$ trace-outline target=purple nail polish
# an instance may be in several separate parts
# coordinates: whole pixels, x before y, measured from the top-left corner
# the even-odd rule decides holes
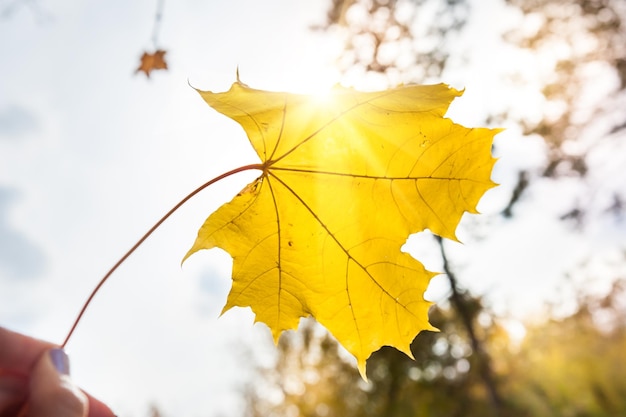
[[[51,359],[54,366],[60,374],[69,375],[70,371],[69,362],[69,358],[63,349],[56,348],[50,350],[49,353]]]

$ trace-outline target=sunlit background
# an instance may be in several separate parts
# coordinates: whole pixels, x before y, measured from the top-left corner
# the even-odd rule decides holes
[[[230,257],[216,250],[196,254],[181,267],[180,262],[205,218],[247,184],[256,174],[243,172],[204,191],[176,213],[111,277],[90,307],[69,344],[73,375],[81,386],[110,405],[119,416],[434,416],[607,416],[626,415],[626,225],[625,220],[626,188],[626,6],[621,0],[353,0],[307,1],[303,0],[151,1],[0,0],[0,325],[60,344],[81,306],[102,275],[170,208],[197,186],[230,169],[257,161],[240,127],[208,107],[192,87],[224,92],[239,74],[243,82],[255,88],[319,94],[337,83],[366,90],[383,89],[402,83],[447,83],[466,92],[452,104],[448,116],[467,126],[506,127],[494,143],[496,188],[488,192],[479,207],[482,216],[465,216],[457,234],[463,243],[439,242],[426,233],[411,237],[404,248],[440,274],[426,295],[438,303],[431,319],[443,332],[420,335],[413,345],[415,362],[385,348],[368,362],[369,385],[361,380],[351,361],[320,328],[307,321],[299,333],[286,335],[276,349],[268,330],[243,308],[219,316],[230,285]],[[136,73],[143,52],[164,51],[168,69]]]

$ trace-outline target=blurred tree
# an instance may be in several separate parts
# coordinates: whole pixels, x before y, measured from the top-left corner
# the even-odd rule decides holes
[[[345,73],[355,73],[360,76],[375,75],[383,75],[387,80],[387,84],[394,85],[404,82],[413,82],[424,83],[429,81],[438,80],[446,66],[450,55],[454,50],[454,42],[465,26],[469,13],[470,2],[466,0],[332,0],[325,23],[313,28],[319,30],[338,29],[345,42],[345,49],[338,61],[339,68]]]
[[[326,332],[311,320],[304,321],[298,333],[292,332],[280,338],[277,366],[259,370],[262,382],[249,391],[247,416],[329,417],[374,416],[396,417],[413,416],[437,417],[442,416],[485,417],[495,413],[476,364],[478,360],[464,334],[466,326],[446,301],[432,310],[432,322],[441,329],[440,333],[422,332],[412,345],[415,362],[392,348],[384,348],[374,354],[368,363],[369,383],[361,380],[350,358]],[[480,300],[463,293],[467,306],[471,308],[481,339],[494,355],[495,376],[504,399],[497,415],[505,417],[566,417],[573,416],[614,417],[626,414],[626,279],[617,279],[611,291],[604,295],[588,296],[583,289],[575,312],[560,319],[548,318],[528,327],[526,336],[520,344],[513,343],[508,334],[486,311]]]
[[[368,361],[369,385],[361,381],[332,338],[309,323],[298,333],[281,338],[277,368],[261,370],[264,390],[252,389],[249,398],[249,416],[512,416],[626,416],[625,360],[624,301],[623,280],[606,298],[580,297],[576,313],[561,320],[547,319],[530,328],[522,344],[516,346],[480,300],[461,288],[442,241],[438,241],[450,287],[449,298],[432,310],[431,320],[442,333],[420,333],[412,345],[415,362],[395,350],[383,348]],[[523,126],[523,134],[542,138],[546,146],[545,163],[536,172],[520,169],[508,203],[501,209],[502,216],[514,220],[518,203],[525,200],[528,190],[548,180],[555,186],[576,181],[577,197],[559,219],[584,228],[591,220],[608,216],[620,223],[624,212],[626,172],[621,168],[626,161],[624,143],[626,86],[626,8],[621,0],[502,0],[510,14],[518,17],[519,26],[505,37],[532,66],[522,68],[508,81],[522,89],[536,89],[539,112],[531,115],[508,108],[484,123],[516,123]],[[315,29],[338,30],[345,39],[345,50],[338,62],[347,77],[372,77],[391,86],[400,82],[437,83],[446,69],[472,60],[471,51],[459,51],[454,44],[465,35],[474,2],[467,0],[332,0],[326,22]],[[598,317],[612,317],[611,326],[599,326]]]
[[[509,398],[528,409],[532,416],[626,416],[626,327],[626,279],[616,280],[611,292],[604,296],[588,296],[582,291],[576,312],[562,319],[552,319],[530,326],[522,344],[502,355],[500,371],[508,376],[505,381]]]
[[[348,417],[353,416],[494,416],[490,396],[481,380],[480,368],[476,363],[479,359],[473,352],[465,334],[465,326],[447,302],[432,310],[432,322],[443,331],[438,333],[424,332],[418,335],[411,347],[415,361],[395,349],[386,347],[375,353],[368,362],[368,383],[361,379],[350,357],[339,346],[332,337],[311,320],[306,320],[298,331],[286,334],[280,339],[277,366],[259,370],[264,383],[255,385],[248,397],[248,416]],[[509,336],[484,311],[480,300],[463,293],[466,306],[471,309],[472,319],[481,338],[506,345]],[[476,314],[484,314],[480,319]]]
[[[541,117],[514,117],[509,113],[502,116],[516,119],[524,128],[524,134],[541,136],[547,146],[546,162],[539,175],[547,178],[576,177],[581,179],[578,202],[561,216],[561,220],[572,220],[580,227],[587,217],[610,213],[618,217],[623,214],[625,196],[623,185],[626,175],[614,166],[608,171],[604,162],[615,155],[615,151],[624,150],[619,141],[623,142],[626,125],[626,116],[622,109],[626,100],[626,9],[622,0],[579,0],[563,2],[556,0],[507,0],[507,3],[517,8],[523,15],[519,28],[508,33],[507,40],[532,53],[532,67],[520,69],[516,79],[523,86],[530,89],[537,83],[530,80],[534,77],[539,79]],[[521,193],[532,181],[525,172],[518,185],[518,193],[511,198],[511,203],[504,213],[510,215],[512,205],[519,200]],[[590,176],[595,181],[586,181]]]

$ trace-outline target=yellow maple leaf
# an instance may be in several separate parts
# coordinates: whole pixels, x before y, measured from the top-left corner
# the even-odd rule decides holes
[[[440,236],[456,240],[455,230],[464,212],[476,213],[476,205],[484,192],[495,185],[490,178],[494,160],[491,154],[492,139],[497,130],[465,128],[444,117],[450,102],[462,93],[445,85],[407,86],[380,92],[360,92],[336,86],[328,100],[303,95],[255,90],[238,81],[225,93],[198,91],[211,107],[238,122],[243,128],[262,162],[257,167],[263,173],[229,202],[210,215],[199,231],[197,239],[185,258],[201,249],[222,248],[233,257],[232,287],[223,312],[235,306],[250,307],[258,320],[268,325],[276,342],[284,330],[295,329],[301,317],[312,315],[357,359],[359,369],[364,378],[366,359],[383,345],[393,346],[411,356],[410,343],[421,330],[436,330],[427,322],[430,303],[422,297],[434,273],[400,249],[409,235],[427,229]]]

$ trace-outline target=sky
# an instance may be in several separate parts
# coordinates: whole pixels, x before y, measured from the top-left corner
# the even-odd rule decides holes
[[[0,19],[0,325],[60,344],[84,301],[102,276],[161,216],[198,185],[230,169],[257,161],[239,126],[209,108],[192,87],[223,92],[234,82],[237,68],[243,82],[260,89],[316,93],[340,81],[332,62],[343,44],[331,33],[312,33],[309,26],[324,21],[325,3],[297,0],[166,1],[157,45],[167,51],[168,71],[154,72],[150,78],[134,73],[144,49],[150,50],[156,2],[42,0],[18,5]],[[253,179],[255,173],[244,173],[220,182],[193,199],[163,224],[101,289],[68,345],[74,377],[83,388],[107,402],[119,416],[145,416],[151,403],[158,405],[166,416],[227,416],[240,414],[242,385],[252,378],[253,360],[267,361],[274,353],[269,332],[246,309],[235,309],[219,317],[229,289],[230,257],[217,250],[195,254],[181,267],[180,263],[205,218]],[[543,164],[544,144],[537,138],[522,138],[519,127],[509,126],[495,140],[499,159],[493,178],[502,185],[487,193],[479,209],[486,215],[464,219],[458,234],[465,244],[445,243],[457,266],[462,268],[465,286],[479,293],[490,293],[493,308],[514,318],[541,313],[545,300],[558,300],[564,291],[554,277],[576,268],[577,262],[591,253],[616,258],[615,247],[624,244],[624,230],[607,224],[594,224],[590,235],[580,236],[553,219],[578,195],[575,185],[542,183],[533,191],[532,209],[520,208],[521,220],[512,223],[494,215],[508,202],[518,168],[533,169]],[[448,75],[445,81],[467,92],[451,106],[449,116],[471,127],[508,100],[519,100],[536,110],[532,91],[514,91],[504,98],[494,74],[512,65],[506,48],[492,43],[490,33],[516,21],[489,2],[479,12],[490,25],[478,24],[471,39],[482,64]],[[411,238],[406,248],[433,270],[442,270],[436,247],[425,233]],[[445,278],[437,277],[428,295],[436,301],[445,295]],[[14,3],[0,0],[0,9]],[[476,231],[490,234],[483,240]]]
[[[324,17],[324,9],[304,1],[165,2],[158,46],[168,51],[169,71],[146,76],[134,73],[143,50],[151,48],[156,1],[89,1],[37,1],[37,10],[19,6],[0,20],[0,175],[0,325],[60,344],[86,297],[100,278],[135,241],[181,198],[207,180],[244,163],[257,162],[241,130],[209,108],[191,86],[223,92],[234,81],[237,67],[244,82],[266,89],[313,91],[319,83],[332,86],[332,63],[320,55],[320,43],[312,38],[308,26]],[[250,377],[253,358],[272,348],[270,334],[245,310],[233,310],[217,320],[229,290],[230,260],[224,253],[199,254],[180,265],[202,222],[213,210],[237,193],[252,178],[243,174],[212,187],[175,214],[116,273],[97,296],[68,345],[74,376],[81,386],[106,401],[121,416],[145,416],[150,404],[157,404],[166,415],[197,416],[238,415],[232,409],[241,406],[241,383]]]

